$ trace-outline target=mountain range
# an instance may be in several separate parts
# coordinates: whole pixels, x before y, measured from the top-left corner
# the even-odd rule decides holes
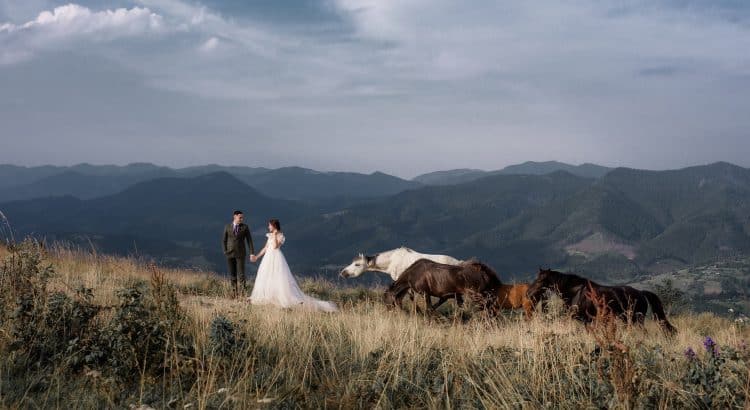
[[[287,167],[275,169],[256,167],[210,165],[181,168],[170,168],[147,163],[135,163],[123,166],[80,164],[72,166],[50,166],[28,167],[9,165],[0,165],[0,202],[54,196],[71,195],[80,199],[89,199],[116,193],[137,183],[163,177],[193,177],[218,172],[227,172],[259,191],[271,197],[315,202],[324,201],[381,197],[428,185],[448,185],[466,182],[497,174],[518,174],[541,175],[560,170],[584,177],[599,178],[611,169],[594,164],[571,165],[554,161],[544,162],[529,162],[509,166],[497,171],[469,170],[449,170],[420,175],[410,181],[380,172],[368,174],[349,172],[323,172],[301,167]]]
[[[140,182],[167,177],[180,177],[187,178],[219,172],[226,172],[267,195],[278,198],[315,201],[336,199],[384,196],[421,186],[418,182],[406,180],[379,172],[368,174],[345,172],[322,172],[299,167],[288,167],[276,169],[249,167],[210,165],[176,169],[141,163],[122,166],[105,166],[82,164],[69,167],[22,167],[10,165],[0,165],[0,202],[54,196],[71,195],[81,199],[89,199],[116,193]]]
[[[611,168],[589,163],[585,163],[580,165],[572,165],[555,161],[538,162],[528,161],[520,164],[511,165],[499,170],[491,171],[487,171],[475,169],[458,169],[434,172],[423,174],[413,178],[413,181],[419,182],[426,185],[450,185],[468,182],[485,177],[499,174],[512,175],[542,175],[557,171],[565,171],[578,176],[589,178],[600,178],[613,169]]]
[[[146,254],[169,264],[224,269],[218,235],[235,207],[246,209],[256,242],[262,242],[266,218],[279,217],[289,238],[285,251],[294,270],[303,274],[332,274],[359,252],[372,253],[404,245],[424,252],[449,254],[461,258],[476,257],[491,264],[505,278],[526,279],[541,265],[574,270],[604,281],[617,282],[634,280],[723,258],[750,254],[750,170],[724,162],[669,171],[650,171],[622,168],[608,169],[596,166],[574,166],[542,172],[550,163],[530,163],[501,172],[490,172],[462,183],[438,183],[417,177],[412,182],[383,174],[324,173],[297,168],[269,169],[215,166],[172,169],[143,164],[107,170],[62,169],[56,174],[41,166],[36,180],[9,166],[0,167],[4,179],[13,173],[27,186],[43,187],[50,179],[64,182],[48,185],[49,192],[62,196],[5,201],[0,208],[20,236],[31,234],[53,240],[66,240],[112,252]],[[71,181],[99,181],[99,185],[92,183],[69,184],[78,194],[53,190]],[[97,188],[115,191],[96,196]],[[330,194],[316,196],[316,188]],[[3,179],[6,192],[12,184]]]

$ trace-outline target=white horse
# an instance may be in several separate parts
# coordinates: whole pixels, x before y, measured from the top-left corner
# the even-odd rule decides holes
[[[340,276],[346,278],[359,277],[363,272],[374,271],[385,272],[395,281],[406,269],[419,259],[428,259],[440,263],[452,265],[459,265],[464,262],[447,255],[422,254],[406,247],[401,247],[396,249],[379,253],[373,256],[369,256],[360,254],[354,258],[351,264],[346,267],[340,272]]]

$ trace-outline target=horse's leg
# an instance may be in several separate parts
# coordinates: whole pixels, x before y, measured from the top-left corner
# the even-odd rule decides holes
[[[432,297],[431,295],[426,293],[425,296],[426,314],[428,314],[432,315],[436,314],[436,310],[445,300],[444,298],[440,297],[437,303],[433,305],[432,302]]]
[[[402,293],[394,295],[394,302],[397,307],[402,311],[404,310],[402,305],[403,297],[405,296],[404,293]]]
[[[432,307],[433,310],[436,310],[450,298],[443,296],[441,297],[439,297],[439,299]]]
[[[487,293],[485,296],[485,301],[486,307],[489,311],[492,317],[498,317],[500,310],[500,306],[495,296],[491,293]]]
[[[463,295],[459,293],[458,292],[455,296],[456,303],[458,307],[463,307],[464,302]]]
[[[641,293],[639,293],[634,309],[636,315],[635,319],[638,324],[641,328],[645,329],[645,322],[646,316],[648,312],[648,301],[645,295]]]
[[[525,317],[526,321],[531,320],[533,312],[533,307],[530,300],[526,299],[527,300],[523,300],[522,305],[523,308],[525,313]]]

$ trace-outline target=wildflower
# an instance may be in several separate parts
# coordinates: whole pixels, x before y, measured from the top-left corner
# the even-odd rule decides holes
[[[688,347],[685,351],[684,353],[685,357],[689,360],[693,360],[696,358],[696,354],[694,350],[690,347]]]
[[[703,344],[707,352],[708,352],[717,357],[719,353],[717,344],[716,343],[710,336],[706,336],[704,340]]]
[[[707,352],[712,352],[715,345],[715,341],[709,336],[706,336],[704,340],[703,344]]]

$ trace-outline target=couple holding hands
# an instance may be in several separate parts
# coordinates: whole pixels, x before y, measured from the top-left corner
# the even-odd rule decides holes
[[[242,211],[236,210],[233,214],[232,223],[225,226],[222,239],[222,248],[227,261],[233,288],[233,296],[237,297],[245,291],[245,272],[246,242],[250,249],[250,262],[256,262],[262,258],[249,300],[253,305],[261,305],[270,304],[286,308],[295,307],[332,312],[337,311],[336,305],[331,302],[319,300],[304,294],[299,287],[280,248],[285,243],[285,237],[281,230],[280,220],[276,219],[269,219],[268,224],[267,242],[256,256],[249,226],[244,223],[244,215]]]

